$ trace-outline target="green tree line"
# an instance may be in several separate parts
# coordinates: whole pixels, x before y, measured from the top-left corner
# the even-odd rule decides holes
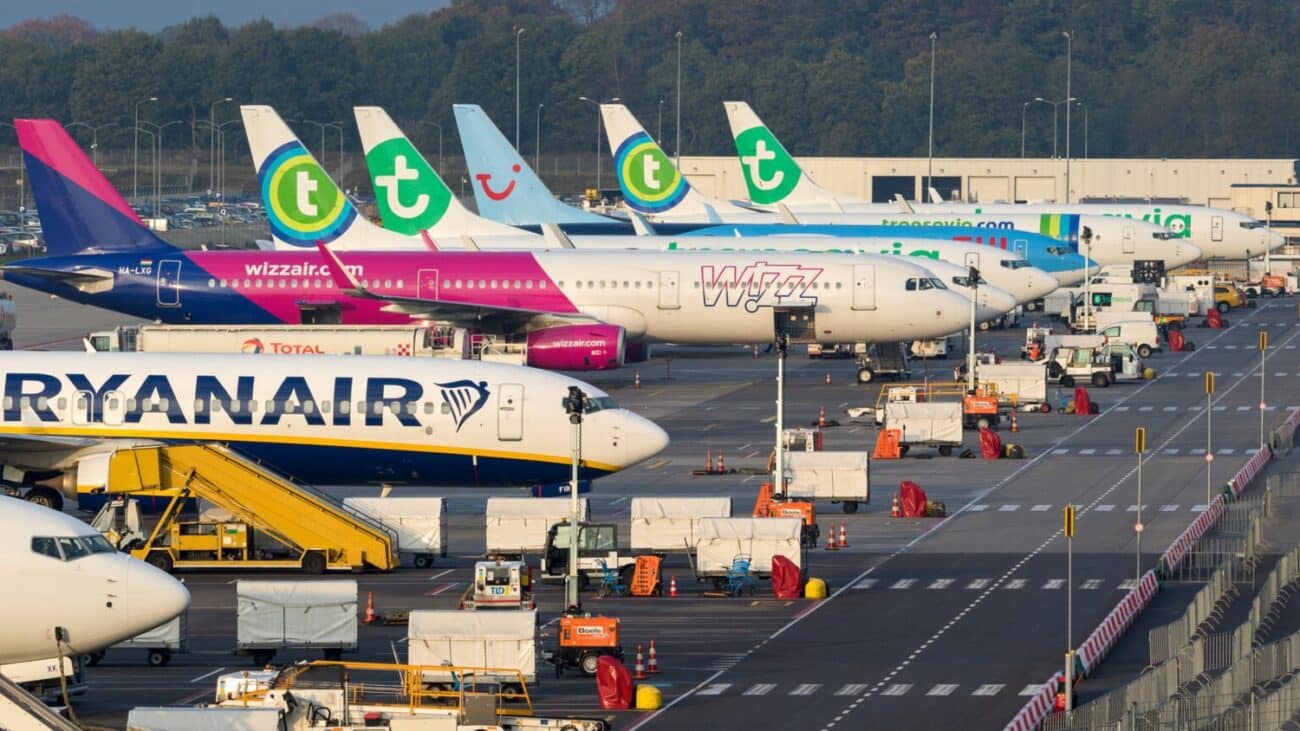
[[[924,156],[927,146],[932,31],[936,33],[935,154],[939,156],[1018,156],[1023,115],[1028,155],[1051,154],[1053,107],[1030,100],[1066,97],[1066,29],[1074,32],[1072,60],[1072,149],[1077,156],[1087,145],[1090,156],[1191,157],[1204,156],[1291,157],[1298,102],[1288,80],[1300,63],[1300,5],[1264,0],[841,0],[621,0],[457,0],[449,7],[370,30],[362,17],[334,16],[293,28],[262,21],[230,29],[213,17],[196,18],[153,35],[131,30],[98,31],[71,17],[30,21],[0,32],[0,116],[46,116],[78,124],[77,137],[89,143],[89,127],[117,123],[101,131],[100,147],[128,146],[135,103],[156,95],[158,101],[141,106],[141,118],[157,123],[180,119],[189,125],[166,131],[166,147],[207,150],[206,120],[214,100],[272,104],[289,120],[343,121],[348,149],[356,149],[350,107],[361,104],[383,105],[432,157],[440,125],[448,155],[458,152],[451,104],[480,103],[506,134],[515,137],[515,30],[520,27],[520,133],[523,152],[535,151],[539,104],[542,149],[547,153],[593,151],[597,112],[577,98],[621,98],[671,153],[676,142],[678,52],[680,40],[682,154],[730,154],[733,150],[721,101],[746,99],[797,155]],[[218,123],[238,116],[235,104],[217,107]],[[1065,115],[1061,106],[1056,141],[1064,153]],[[311,144],[318,128],[294,124]],[[0,145],[12,144],[12,130],[0,129]]]

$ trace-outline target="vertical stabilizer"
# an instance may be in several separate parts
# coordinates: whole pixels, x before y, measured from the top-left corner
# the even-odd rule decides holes
[[[240,108],[273,239],[278,248],[314,248],[318,241],[340,250],[387,250],[422,247],[419,241],[375,226],[360,215],[349,199],[307,150],[274,109],[268,106],[246,105]]]
[[[470,236],[523,236],[528,235],[511,226],[478,216],[464,207],[437,173],[385,111],[379,107],[355,107],[354,112],[383,225],[387,229],[411,236],[455,237]]]
[[[602,104],[600,109],[614,160],[614,171],[628,208],[644,215],[668,219],[690,219],[704,221],[763,218],[762,214],[738,207],[724,201],[710,200],[694,189],[669,158],[623,104]]]
[[[15,125],[34,200],[40,218],[48,253],[54,257],[114,251],[174,249],[171,245],[157,237],[139,218],[125,200],[85,154],[60,123],[48,119],[16,119]]]
[[[549,223],[609,223],[611,219],[563,203],[557,199],[481,108],[477,105],[459,104],[453,106],[457,126],[471,179],[479,214],[487,219],[513,225],[539,225]]]
[[[838,208],[839,204],[835,194],[819,186],[808,177],[780,142],[745,102],[723,102],[725,108],[750,199],[754,204],[765,205],[786,204],[790,206],[814,205]]]

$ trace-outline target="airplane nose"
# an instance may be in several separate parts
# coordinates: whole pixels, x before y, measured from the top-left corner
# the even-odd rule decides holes
[[[1282,246],[1286,243],[1286,237],[1273,231],[1270,229],[1266,229],[1265,239],[1267,248],[1271,251],[1275,250]]]
[[[190,605],[191,594],[182,583],[170,575],[140,560],[130,559],[131,564],[127,571],[127,614],[132,624],[138,628],[133,634],[138,634],[168,622],[183,612]]]
[[[1009,312],[1016,307],[1017,303],[1014,297],[1008,292],[999,288],[985,285],[981,285],[978,290],[978,295],[977,317],[981,320],[991,320]]]
[[[1181,240],[1173,248],[1172,256],[1166,260],[1166,268],[1173,268],[1185,265],[1202,258],[1204,252],[1198,247],[1185,240]]]
[[[1054,291],[1060,286],[1060,282],[1053,276],[1037,268],[1031,267],[1027,270],[1029,296],[1024,302],[1036,300],[1049,294]]]
[[[925,338],[945,336],[963,329],[969,324],[970,308],[970,300],[952,292],[935,292],[931,300],[935,307],[935,317],[933,323],[933,330],[916,333],[915,338]],[[979,309],[977,304],[977,317]],[[928,311],[929,307],[922,311]]]
[[[626,417],[628,439],[625,440],[625,462],[624,467],[628,467],[661,453],[668,445],[670,440],[666,431],[653,422],[630,411],[626,411]]]
[[[1071,286],[1083,282],[1086,277],[1098,271],[1101,266],[1094,261],[1089,260],[1081,255],[1071,255],[1067,257],[1062,257],[1066,266],[1049,274],[1056,280],[1060,286]]]

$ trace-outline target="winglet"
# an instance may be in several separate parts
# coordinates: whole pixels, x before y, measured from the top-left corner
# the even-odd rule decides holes
[[[627,213],[637,236],[651,236],[656,235],[654,228],[639,212],[629,209]]]
[[[900,194],[895,194],[894,199],[901,213],[910,214],[916,213],[911,204]]]
[[[929,186],[928,190],[930,202],[936,204],[945,202],[945,200],[938,190],[933,186]]]
[[[327,247],[323,241],[317,241],[316,246],[318,250],[326,260],[326,264],[337,287],[344,292],[351,294],[364,295],[366,291],[354,276],[350,274],[334,252]]]
[[[798,220],[786,204],[778,201],[777,207],[780,218],[783,223],[793,225],[798,225]]]
[[[559,248],[572,249],[576,248],[573,242],[558,224],[551,222],[541,224],[541,230],[544,239],[547,245],[552,248]]]

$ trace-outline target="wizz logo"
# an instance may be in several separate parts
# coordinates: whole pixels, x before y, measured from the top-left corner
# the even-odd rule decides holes
[[[805,267],[795,264],[769,264],[761,261],[738,269],[734,264],[717,268],[711,265],[701,266],[701,275],[703,302],[706,307],[716,307],[721,300],[729,307],[743,306],[747,312],[753,313],[762,307],[791,306],[817,306],[817,296],[807,293],[824,271],[821,267]]]
[[[457,432],[469,418],[483,407],[490,394],[486,381],[473,381],[464,379],[446,383],[438,383],[443,403],[449,408],[457,427]]]

